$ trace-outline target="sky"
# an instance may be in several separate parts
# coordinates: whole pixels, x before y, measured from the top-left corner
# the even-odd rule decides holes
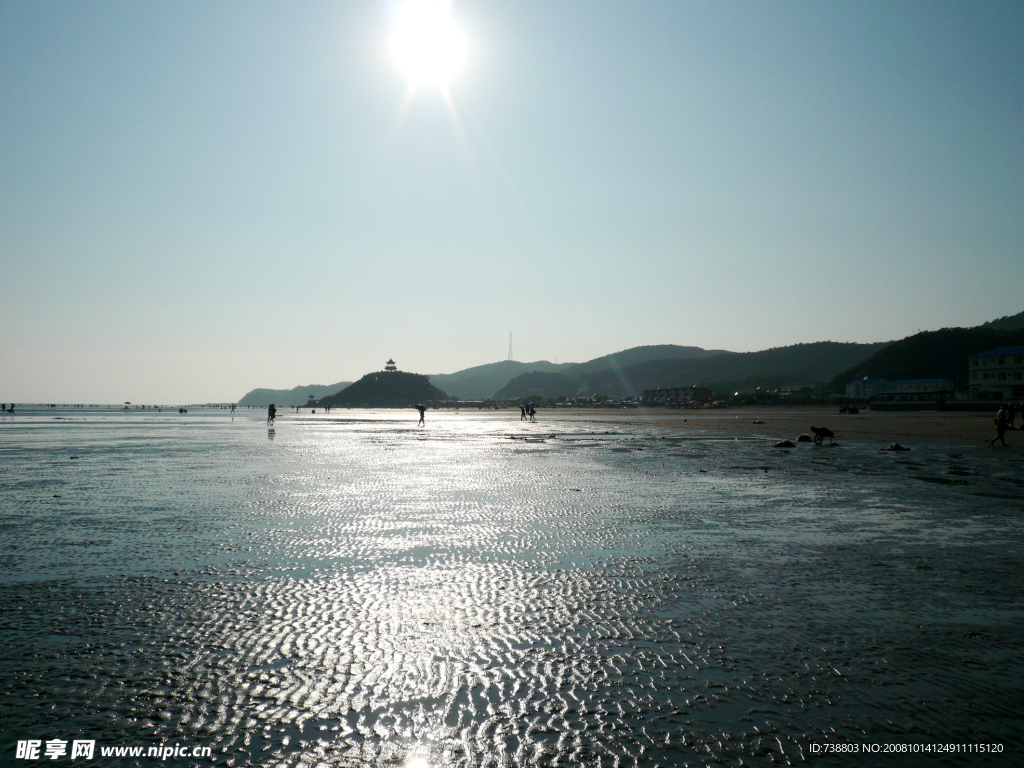
[[[973,325],[1024,310],[1024,4],[1017,2],[561,2],[557,0],[451,0],[448,18],[465,40],[465,60],[445,84],[416,82],[398,63],[392,46],[402,2],[36,2],[0,2],[0,399],[10,402],[231,403],[250,390],[352,381],[394,359],[401,370],[441,374],[507,358],[510,332],[515,360],[577,362],[642,344],[678,344],[744,352],[813,341],[876,342],[943,327]]]

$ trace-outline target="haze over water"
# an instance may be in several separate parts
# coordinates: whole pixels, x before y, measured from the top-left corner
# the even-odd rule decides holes
[[[816,765],[1009,764],[1022,745],[1022,464],[1020,454],[925,446],[897,455],[860,443],[776,451],[767,440],[725,440],[652,428],[627,431],[605,412],[588,417],[541,414],[538,424],[520,423],[517,412],[428,413],[426,428],[415,428],[415,411],[341,411],[325,416],[283,414],[270,432],[261,412],[111,413],[46,408],[0,421],[0,643],[2,755],[11,757],[19,738],[88,738],[104,744],[194,743],[213,746],[214,758],[188,765],[347,766],[404,765],[422,757],[431,766],[635,766],[812,764]],[[997,755],[812,757],[811,743],[1003,743]]]

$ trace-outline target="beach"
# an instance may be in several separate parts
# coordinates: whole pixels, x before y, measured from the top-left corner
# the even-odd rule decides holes
[[[0,422],[5,473],[0,476],[0,672],[9,682],[0,693],[0,755],[13,762],[18,743],[36,739],[90,740],[103,749],[181,747],[211,750],[205,759],[157,759],[108,753],[98,766],[336,766],[340,768],[578,766],[887,766],[998,765],[1021,760],[1024,611],[1018,587],[1024,577],[1023,452],[907,438],[931,428],[928,414],[885,414],[869,438],[775,450],[773,441],[819,425],[854,423],[823,412],[722,411],[705,414],[540,410],[535,424],[510,411],[428,411],[422,428],[414,410],[281,413],[271,429],[260,412],[96,413],[58,409],[18,415]],[[893,439],[910,443],[909,454],[878,450]],[[750,423],[759,412],[765,435]]]
[[[553,413],[554,419],[573,418],[627,428],[654,428],[676,431],[682,434],[704,433],[717,436],[756,436],[776,440],[795,440],[799,434],[810,434],[810,426],[825,427],[836,433],[835,441],[852,441],[878,444],[882,448],[896,441],[909,448],[915,445],[983,445],[995,437],[994,416],[998,406],[993,404],[992,413],[923,411],[915,412],[874,412],[865,407],[860,414],[840,414],[836,407],[749,407],[683,410],[677,409],[589,409],[579,410],[545,409],[540,412],[542,419]],[[1007,443],[1024,449],[1024,432],[1010,431],[1007,435]]]

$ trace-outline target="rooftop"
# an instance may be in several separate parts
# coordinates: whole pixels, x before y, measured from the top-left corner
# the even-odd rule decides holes
[[[969,358],[980,357],[1014,355],[1024,354],[1024,346],[1016,346],[1014,347],[1008,347],[998,348],[984,352],[974,354],[968,356]]]

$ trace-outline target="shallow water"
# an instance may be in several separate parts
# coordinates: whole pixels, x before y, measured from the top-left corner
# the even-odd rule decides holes
[[[46,409],[0,420],[0,637],[6,649],[0,661],[0,763],[13,756],[18,739],[85,738],[118,745],[198,744],[212,746],[213,758],[163,761],[169,765],[487,766],[826,765],[1005,765],[1021,759],[1024,604],[1022,597],[1022,453],[920,446],[900,455],[857,444],[776,450],[771,441],[618,430],[579,419],[546,416],[529,425],[512,412],[428,413],[426,429],[415,427],[416,413],[341,411],[325,416],[282,414],[271,431],[255,411],[164,413]],[[821,756],[811,746],[825,744],[1003,744],[1003,754]],[[156,765],[160,760],[109,758],[96,765]]]

